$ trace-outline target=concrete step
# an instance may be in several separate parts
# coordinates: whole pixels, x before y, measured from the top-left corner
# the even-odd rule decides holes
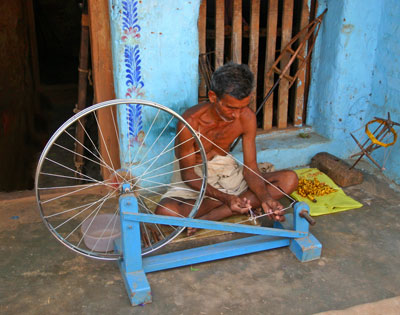
[[[257,163],[268,162],[274,164],[276,170],[288,168],[293,168],[309,164],[312,157],[319,152],[332,152],[332,141],[316,133],[309,127],[304,128],[285,130],[265,134],[261,134],[256,137]],[[242,144],[240,140],[238,144],[232,153],[235,157],[241,161],[243,160]]]

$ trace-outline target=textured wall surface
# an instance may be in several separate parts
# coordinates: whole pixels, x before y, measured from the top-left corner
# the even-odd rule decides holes
[[[184,1],[166,1],[152,0],[148,1],[126,0],[109,0],[109,6],[110,12],[115,91],[117,98],[142,99],[159,103],[171,109],[180,114],[187,108],[196,104],[198,99],[198,41],[197,22],[200,0]],[[147,150],[138,150],[144,138],[148,148],[153,143],[168,123],[169,115],[161,115],[147,136],[147,133],[153,121],[154,111],[144,106],[130,104],[127,108],[119,111],[118,119],[121,136],[121,159],[126,162],[129,158],[139,151],[139,158]],[[157,148],[163,148],[175,133],[175,125],[171,123],[157,142]],[[167,161],[170,157],[166,155],[159,159],[159,165]]]
[[[400,45],[400,3],[394,0],[376,1],[371,0],[361,1],[339,0],[320,1],[319,13],[328,8],[313,56],[312,71],[312,79],[308,109],[307,124],[312,126],[315,131],[331,140],[329,152],[345,158],[359,150],[349,133],[355,132],[376,116],[386,118],[389,111],[394,121],[400,122],[399,108],[400,98],[400,67],[399,63]],[[381,165],[385,162],[386,170],[385,174],[400,184],[400,164],[396,162],[400,146],[400,141],[392,149],[391,155],[387,156],[390,148],[376,150],[373,156]],[[357,132],[358,137],[362,138],[365,134]]]
[[[378,29],[379,36],[378,39],[378,48],[376,51],[372,81],[371,100],[371,104],[370,111],[376,116],[385,118],[387,112],[390,112],[392,119],[400,124],[400,2],[396,0],[386,0],[382,6],[381,17],[381,22]],[[386,151],[377,151],[377,159],[384,162],[386,160],[386,169],[385,174],[400,184],[400,165],[399,161],[400,147],[400,141]],[[396,127],[396,131],[400,134],[400,127]]]
[[[359,150],[349,133],[354,132],[360,139],[366,139],[361,127],[376,116],[385,117],[389,111],[394,121],[400,122],[400,101],[400,3],[395,0],[377,1],[319,0],[318,14],[328,8],[313,54],[311,82],[307,114],[307,124],[324,139],[318,142],[318,136],[312,141],[296,138],[286,140],[280,149],[272,144],[275,139],[259,137],[258,161],[271,161],[278,169],[308,164],[314,154],[325,150],[344,159]],[[132,1],[110,0],[116,94],[118,98],[140,98],[159,102],[181,113],[186,108],[196,104],[198,79],[197,64],[198,49],[197,36],[197,20],[199,1],[175,1],[172,6],[169,1]],[[128,112],[119,114],[124,140],[133,146],[144,136],[140,133],[146,124],[146,116],[141,107],[131,106]],[[387,176],[400,184],[400,165],[396,160],[400,150],[400,141],[392,147],[375,151],[373,156],[381,165],[385,164]],[[131,117],[143,117],[143,123],[129,127]],[[262,140],[268,143],[268,150],[262,150]],[[240,149],[235,154],[240,158]]]

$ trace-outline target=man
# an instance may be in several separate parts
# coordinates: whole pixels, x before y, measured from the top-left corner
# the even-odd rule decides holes
[[[248,107],[253,87],[254,77],[247,65],[228,63],[215,71],[211,79],[211,90],[208,94],[209,102],[197,105],[185,111],[183,118],[197,131],[202,135],[201,139],[207,156],[208,164],[208,177],[205,196],[195,218],[211,220],[219,220],[234,214],[245,214],[252,208],[256,209],[261,207],[270,218],[279,221],[284,221],[283,207],[278,201],[284,194],[289,194],[295,190],[299,181],[295,172],[287,170],[261,174],[257,166],[255,141],[257,124],[255,113]],[[177,141],[180,145],[176,147],[175,154],[179,162],[178,178],[174,178],[172,182],[187,181],[186,189],[173,188],[165,194],[156,210],[156,214],[187,216],[191,210],[197,193],[187,190],[199,191],[201,187],[201,181],[195,167],[201,160],[200,154],[193,154],[197,149],[191,134],[182,124],[178,124],[177,130],[184,128],[178,135]],[[231,145],[238,136],[242,136],[244,168],[239,167],[232,157],[227,154]],[[195,233],[195,229],[188,229],[188,235]],[[272,183],[274,187],[267,183]]]

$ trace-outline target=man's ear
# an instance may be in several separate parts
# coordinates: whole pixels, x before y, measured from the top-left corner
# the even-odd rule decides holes
[[[215,103],[217,100],[217,96],[215,92],[211,90],[209,91],[208,92],[208,97],[211,103]]]

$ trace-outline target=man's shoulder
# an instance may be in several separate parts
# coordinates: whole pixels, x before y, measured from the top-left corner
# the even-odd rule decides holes
[[[197,105],[191,107],[186,110],[182,115],[183,118],[188,121],[189,120],[197,119],[203,115],[208,109],[210,105],[210,103],[208,102],[204,102]]]
[[[256,116],[254,111],[248,107],[246,107],[242,112],[240,118],[241,116],[241,120],[247,123],[255,122],[256,120]]]

